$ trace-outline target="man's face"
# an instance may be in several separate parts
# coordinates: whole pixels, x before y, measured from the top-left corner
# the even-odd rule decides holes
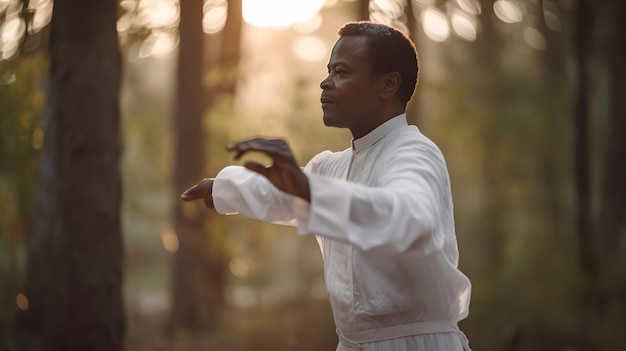
[[[328,126],[350,129],[354,138],[358,138],[366,134],[374,128],[380,109],[381,103],[379,95],[382,79],[372,76],[370,66],[366,58],[366,44],[367,38],[363,36],[347,36],[339,39],[333,48],[328,65],[328,76],[319,84],[322,90],[321,99],[324,124]]]

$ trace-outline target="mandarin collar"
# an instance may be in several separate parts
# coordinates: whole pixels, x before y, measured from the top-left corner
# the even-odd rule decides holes
[[[406,114],[404,113],[392,118],[383,123],[369,133],[358,139],[352,139],[352,146],[353,150],[357,152],[369,147],[373,145],[389,133],[394,130],[408,125],[406,118]]]

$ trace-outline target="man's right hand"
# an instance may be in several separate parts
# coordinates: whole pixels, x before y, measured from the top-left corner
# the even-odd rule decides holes
[[[205,204],[207,208],[214,208],[214,205],[212,195],[212,189],[214,178],[205,178],[198,183],[194,186],[188,189],[180,196],[183,201],[192,201],[200,199],[203,199]]]

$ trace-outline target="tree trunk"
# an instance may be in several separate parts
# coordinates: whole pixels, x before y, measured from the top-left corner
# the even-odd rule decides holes
[[[227,20],[220,36],[214,35],[205,40],[202,29],[202,0],[181,2],[180,40],[179,53],[177,109],[175,119],[177,138],[175,180],[174,188],[179,193],[206,176],[205,148],[208,144],[205,139],[203,120],[205,108],[212,108],[218,105],[222,108],[232,109],[238,76],[242,23],[242,0],[228,0]],[[218,233],[213,227],[206,225],[216,216],[205,208],[202,202],[190,204],[176,203],[174,225],[180,241],[179,250],[176,254],[174,266],[173,308],[171,321],[172,327],[193,330],[212,328],[216,325],[222,300],[226,266],[221,236],[228,233]],[[212,69],[211,76],[220,78],[205,89],[202,79]],[[203,48],[206,43],[208,49],[215,49],[216,53],[207,52],[207,66],[205,71],[203,56]],[[224,135],[213,135],[208,131],[213,145],[218,140],[225,142]]]
[[[626,91],[626,51],[626,34],[623,29],[623,25],[626,21],[626,3],[621,0],[614,0],[608,3],[610,5],[604,12],[608,14],[608,29],[607,54],[611,96],[610,103],[610,112],[608,129],[608,139],[604,171],[604,179],[602,190],[600,217],[600,226],[605,248],[614,256],[618,247],[620,235],[624,234],[626,223],[626,170],[623,154],[626,149],[626,101],[625,97]]]
[[[590,90],[589,56],[593,48],[594,30],[597,24],[594,20],[597,8],[593,7],[590,0],[577,0],[575,14],[574,52],[576,63],[575,114],[574,119],[575,143],[574,155],[575,169],[575,186],[576,206],[574,216],[576,218],[575,227],[576,242],[578,250],[578,264],[581,275],[581,285],[579,294],[580,314],[578,327],[580,331],[580,342],[584,345],[593,343],[598,337],[587,331],[596,329],[603,309],[604,297],[599,294],[598,278],[599,272],[596,255],[596,240],[594,240],[591,216],[591,203],[592,199],[591,188],[590,152],[591,148],[590,125]]]
[[[370,4],[370,0],[358,0],[357,3],[357,20],[370,20],[370,10],[369,6]]]
[[[504,72],[501,62],[502,51],[504,47],[502,36],[495,24],[495,16],[493,8],[494,0],[487,0],[482,2],[482,11],[479,16],[482,29],[477,38],[476,43],[477,47],[475,57],[479,63],[476,67],[482,67],[481,78],[474,89],[482,93],[476,97],[486,103],[492,104],[492,112],[481,117],[483,125],[481,129],[484,152],[483,170],[484,188],[486,193],[485,202],[485,216],[486,220],[482,231],[484,236],[484,258],[485,269],[490,277],[497,277],[500,273],[504,261],[503,254],[506,242],[505,215],[503,188],[502,171],[496,160],[502,133],[503,123],[501,116],[506,114],[509,107],[503,102],[506,98],[504,90],[499,88]]]
[[[204,128],[202,123],[204,110],[203,89],[202,81],[203,73],[203,57],[202,0],[189,0],[180,3],[181,11],[179,30],[180,36],[178,67],[178,80],[176,109],[174,117],[174,123],[177,141],[175,150],[174,189],[178,195],[205,176]],[[194,330],[213,327],[217,322],[217,306],[212,302],[209,271],[210,265],[203,254],[206,234],[206,220],[203,202],[185,203],[177,201],[174,206],[174,227],[179,239],[179,248],[174,257],[173,266],[173,301],[170,326],[173,330],[180,329]]]
[[[594,256],[590,212],[591,195],[590,176],[590,137],[589,98],[588,93],[589,89],[588,54],[591,50],[593,22],[592,8],[588,0],[578,0],[577,4],[575,26],[577,32],[574,36],[575,40],[575,55],[577,62],[577,76],[575,118],[575,191],[577,200],[575,213],[580,267],[584,277],[590,279],[596,275],[596,268]]]
[[[239,75],[239,64],[241,53],[241,35],[243,23],[242,10],[242,0],[228,0],[228,6],[227,19],[222,34],[222,39],[218,62],[217,66],[223,73],[224,78],[221,82],[217,96],[227,97],[232,102],[236,92],[236,88]],[[233,105],[228,106],[231,110]]]
[[[117,5],[115,1],[96,0],[88,2],[70,0],[55,2],[51,24],[50,52],[51,62],[47,102],[45,109],[46,131],[36,209],[38,215],[30,241],[25,293],[31,308],[18,319],[19,326],[28,328],[43,339],[45,350],[123,350],[124,322],[121,289],[122,285],[123,255],[119,209],[121,200],[119,104],[121,65],[116,28]]]

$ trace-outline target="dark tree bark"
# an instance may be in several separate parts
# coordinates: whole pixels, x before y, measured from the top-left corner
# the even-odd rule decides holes
[[[626,32],[622,29],[626,21],[626,2],[618,0],[614,0],[603,4],[609,6],[603,10],[608,16],[607,23],[609,27],[607,45],[607,61],[609,74],[611,96],[610,101],[610,112],[608,130],[608,139],[604,171],[604,180],[602,186],[601,208],[599,221],[605,248],[614,256],[618,247],[620,237],[626,228],[626,182],[626,162],[624,162],[624,153],[626,149],[626,102],[626,95]]]
[[[221,46],[218,61],[216,66],[224,73],[223,79],[217,92],[208,92],[210,93],[228,97],[232,100],[236,93],[237,82],[239,75],[239,64],[241,53],[241,33],[243,24],[242,9],[242,0],[228,0],[228,6],[227,19],[222,33]]]
[[[116,28],[117,5],[115,1],[96,0],[88,2],[70,0],[55,2],[50,29],[50,54],[51,62],[47,101],[45,109],[45,138],[36,208],[36,222],[30,238],[25,292],[29,302],[29,309],[18,317],[18,328],[30,330],[35,338],[43,340],[43,350],[123,350],[124,322],[122,299],[123,254],[119,211],[121,198],[119,107],[119,95],[121,64]]]
[[[205,150],[207,134],[213,143],[225,144],[225,135],[215,135],[204,132],[203,121],[205,109],[210,109],[219,104],[221,108],[230,109],[236,92],[242,24],[242,0],[228,0],[227,19],[222,33],[205,38],[202,31],[202,0],[181,2],[181,9],[177,109],[175,117],[176,132],[178,141],[175,153],[175,188],[178,194],[206,176]],[[174,224],[180,243],[174,264],[173,311],[171,321],[172,327],[191,330],[210,329],[216,325],[222,303],[226,264],[220,236],[227,234],[217,232],[208,225],[217,215],[207,210],[201,202],[193,204],[176,203]],[[211,77],[220,77],[205,88],[201,79],[207,71],[212,71]],[[195,210],[189,211],[190,206],[198,206]],[[206,44],[207,52],[202,52]],[[208,59],[203,59],[205,53]]]
[[[174,182],[175,193],[179,194],[205,176],[204,134],[202,120],[204,110],[202,77],[203,73],[202,55],[203,41],[202,16],[203,0],[189,0],[180,2],[181,13],[179,29],[180,37],[178,65],[178,81],[174,122],[176,136]],[[177,201],[174,206],[174,227],[179,239],[179,249],[174,256],[173,277],[173,300],[171,320],[171,328],[195,329],[214,323],[215,312],[206,310],[210,308],[207,300],[206,281],[207,277],[203,273],[205,266],[202,254],[203,237],[206,230],[204,212],[200,203],[184,204]],[[195,207],[194,211],[184,210],[187,206],[191,208]]]
[[[589,100],[588,92],[590,88],[588,66],[588,56],[592,49],[592,28],[594,28],[592,9],[589,0],[577,0],[575,24],[576,32],[574,36],[575,40],[574,47],[577,64],[576,73],[577,83],[575,95],[575,158],[575,185],[577,202],[575,212],[579,260],[580,268],[585,278],[590,279],[596,275],[597,271],[594,255],[594,242],[592,238],[590,205],[591,201],[590,168],[590,133]]]
[[[592,198],[591,185],[590,152],[591,154],[590,107],[591,89],[589,67],[590,57],[593,47],[594,30],[597,24],[595,18],[597,7],[593,6],[590,0],[577,0],[575,14],[574,52],[576,63],[576,75],[574,129],[575,134],[574,143],[575,186],[576,206],[574,214],[575,220],[575,235],[577,247],[578,264],[581,276],[581,285],[579,293],[580,315],[578,324],[580,341],[584,346],[593,343],[594,337],[586,332],[597,327],[606,306],[606,296],[602,296],[601,288],[598,284],[599,271],[598,260],[596,256],[596,239],[593,234],[591,207]]]
[[[501,138],[503,125],[501,114],[506,114],[508,107],[505,102],[507,97],[506,90],[501,88],[503,71],[501,61],[501,55],[504,47],[502,35],[496,26],[496,18],[493,8],[495,0],[486,0],[481,2],[482,6],[482,11],[479,17],[482,28],[476,39],[475,61],[479,62],[475,66],[480,68],[481,76],[476,87],[472,88],[482,92],[477,98],[492,105],[493,112],[482,117],[484,125],[480,129],[483,133],[481,137],[484,144],[483,176],[485,189],[488,194],[485,199],[485,216],[486,220],[483,224],[485,270],[489,276],[495,277],[499,274],[503,260],[503,250],[506,239],[505,209],[502,205],[505,201],[502,189],[504,185],[501,175],[501,169],[496,160],[496,155]]]

